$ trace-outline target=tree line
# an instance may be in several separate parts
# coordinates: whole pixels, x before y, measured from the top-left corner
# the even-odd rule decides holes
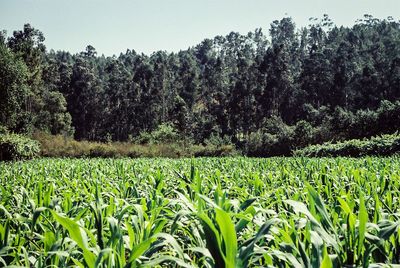
[[[149,55],[141,54],[129,49],[118,56],[107,57],[97,55],[95,48],[89,45],[84,52],[74,54],[64,51],[46,51],[43,33],[28,24],[8,37],[4,30],[0,35],[0,125],[18,133],[31,133],[36,130],[71,136],[78,140],[111,141],[139,141],[145,134],[165,126],[173,129],[184,139],[197,144],[209,142],[222,143],[227,142],[232,143],[250,155],[278,155],[287,154],[293,149],[327,141],[368,137],[379,134],[395,132],[400,129],[400,22],[390,18],[382,20],[366,15],[351,27],[337,26],[325,14],[322,19],[310,19],[310,26],[297,28],[291,18],[286,17],[271,23],[268,34],[259,29],[244,35],[234,32],[203,41],[199,44],[188,49],[172,53],[158,51]]]

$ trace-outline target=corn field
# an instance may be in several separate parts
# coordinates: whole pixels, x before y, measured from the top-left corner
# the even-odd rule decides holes
[[[46,159],[0,164],[0,266],[41,267],[252,267],[393,267],[400,263],[400,157],[387,158],[363,158],[359,159],[337,158],[316,159],[310,158],[278,158],[262,159],[240,158],[157,159]]]

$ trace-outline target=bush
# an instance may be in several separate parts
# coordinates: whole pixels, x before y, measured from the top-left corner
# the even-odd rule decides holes
[[[0,135],[8,134],[9,132],[7,128],[8,127],[6,127],[2,125],[0,125]]]
[[[154,143],[158,144],[173,143],[177,142],[179,139],[179,134],[172,124],[162,124],[158,126],[158,128],[151,133]]]
[[[262,157],[279,156],[286,156],[290,155],[293,144],[293,127],[289,126],[284,123],[280,117],[273,116],[265,121],[263,128],[249,134],[245,146],[245,151],[248,156]]]
[[[0,134],[0,161],[21,160],[26,159],[30,159],[38,155],[40,151],[39,142],[33,140],[29,138],[22,135],[14,134]]]
[[[294,152],[294,155],[301,156],[315,157],[336,156],[344,156],[357,157],[370,155],[383,156],[388,156],[400,153],[400,134],[396,133],[390,135],[385,135],[374,137],[370,139],[362,139],[364,140],[355,139],[337,143],[328,142],[321,145],[312,145]]]
[[[150,132],[141,132],[139,136],[136,140],[137,143],[142,144],[164,144],[175,143],[180,140],[180,136],[178,132],[172,124],[164,123],[166,124],[161,124],[154,130]]]
[[[294,146],[298,148],[302,148],[309,144],[313,141],[314,135],[314,130],[311,124],[306,121],[302,120],[301,120],[296,123],[296,124],[294,128],[293,139]]]
[[[208,138],[204,140],[204,144],[207,146],[212,146],[219,147],[227,145],[232,145],[232,142],[230,138],[226,135],[222,137],[218,134],[216,133],[212,133],[209,138]]]
[[[148,144],[152,143],[152,137],[151,133],[146,131],[142,131],[137,138],[135,138],[131,139],[133,143],[144,144]]]

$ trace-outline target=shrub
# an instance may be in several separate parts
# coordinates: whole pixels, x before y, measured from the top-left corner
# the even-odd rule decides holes
[[[172,124],[166,123],[165,124],[161,124],[154,130],[150,132],[141,132],[139,136],[136,140],[137,143],[142,144],[164,144],[173,143],[177,142],[180,138],[178,131],[175,128]]]
[[[335,156],[345,156],[356,157],[369,155],[384,156],[388,156],[400,153],[400,134],[394,133],[395,134],[388,135],[388,134],[371,138],[372,139],[362,139],[364,140],[355,139],[342,142],[334,143],[329,142],[318,145],[312,145],[302,149],[295,151],[294,150],[294,154],[300,156],[316,157]]]
[[[161,143],[173,143],[178,141],[179,139],[179,134],[172,124],[162,124],[158,126],[158,128],[151,133],[154,143],[160,144]]]
[[[151,133],[146,131],[142,131],[137,138],[135,138],[131,139],[133,143],[144,144],[148,144],[152,142],[152,137]]]
[[[16,134],[0,134],[0,161],[19,160],[26,159],[30,159],[38,155],[40,151],[39,143],[29,138],[22,135]]]
[[[302,120],[301,120],[296,123],[296,124],[294,128],[293,138],[293,142],[295,146],[299,148],[303,148],[304,147],[312,142],[314,135],[314,130],[311,124],[306,121]]]
[[[247,155],[251,156],[262,157],[290,155],[293,144],[293,127],[289,126],[284,123],[280,117],[274,116],[266,120],[263,128],[249,134],[245,146],[245,151]]]
[[[6,127],[2,125],[0,125],[0,135],[4,134],[8,134],[9,132],[7,128],[8,127]]]
[[[212,146],[219,147],[227,145],[233,145],[231,139],[226,135],[222,137],[218,134],[216,133],[212,133],[209,138],[208,138],[204,140],[204,144],[207,146]]]

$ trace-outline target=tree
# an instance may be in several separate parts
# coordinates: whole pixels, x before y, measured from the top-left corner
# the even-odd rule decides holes
[[[87,50],[79,55],[73,66],[69,92],[67,93],[68,109],[69,112],[72,116],[72,124],[75,129],[75,138],[79,140],[84,139],[92,140],[102,138],[99,134],[100,127],[102,123],[101,108],[101,98],[103,93],[100,82],[97,76],[94,66],[94,54],[92,47],[88,46]]]
[[[129,72],[122,63],[122,62],[116,59],[111,59],[106,64],[104,76],[105,76],[104,89],[104,99],[105,99],[103,107],[105,116],[104,123],[101,127],[105,136],[109,134],[113,140],[124,140],[128,139],[131,130],[129,120],[131,104],[131,100],[129,98],[129,87],[131,78]]]
[[[27,83],[28,75],[27,66],[12,53],[4,44],[0,44],[0,124],[11,130],[19,132],[28,130],[30,127],[30,122],[26,120],[26,115],[24,107],[29,91]]]
[[[28,71],[27,80],[28,92],[24,107],[24,111],[28,121],[37,129],[49,131],[54,134],[65,133],[72,133],[71,126],[71,117],[66,111],[66,102],[63,96],[59,91],[59,74],[54,60],[46,62],[46,49],[44,45],[44,37],[42,33],[27,23],[22,31],[14,31],[13,36],[8,39],[8,46],[13,51],[16,56],[25,62]]]
[[[14,52],[16,56],[24,61],[27,66],[28,74],[27,83],[30,89],[30,93],[25,107],[28,113],[32,115],[32,120],[35,121],[35,117],[38,112],[43,109],[42,95],[44,87],[42,79],[42,64],[44,59],[45,47],[43,43],[45,39],[42,33],[38,30],[34,28],[29,24],[25,24],[23,30],[19,31],[14,31],[13,36],[8,39],[8,47]]]
[[[397,110],[400,95],[400,23],[392,19],[380,20],[368,15],[351,27],[336,27],[325,14],[321,20],[312,18],[309,26],[298,29],[290,17],[272,22],[268,37],[260,28],[245,35],[235,32],[205,40],[193,47],[174,54],[159,50],[148,56],[130,49],[116,57],[98,56],[94,47],[89,46],[81,53],[73,55],[63,51],[46,51],[43,34],[28,24],[7,39],[5,32],[0,32],[1,57],[0,98],[0,123],[20,132],[35,129],[44,130],[54,134],[71,132],[75,128],[76,139],[105,140],[129,140],[143,132],[150,133],[162,126],[168,125],[179,131],[179,135],[188,137],[198,143],[204,143],[208,140],[227,138],[241,148],[257,148],[257,155],[287,153],[295,146],[305,146],[309,141],[318,142],[379,134],[396,130]],[[280,131],[271,132],[266,125],[281,125]]]

